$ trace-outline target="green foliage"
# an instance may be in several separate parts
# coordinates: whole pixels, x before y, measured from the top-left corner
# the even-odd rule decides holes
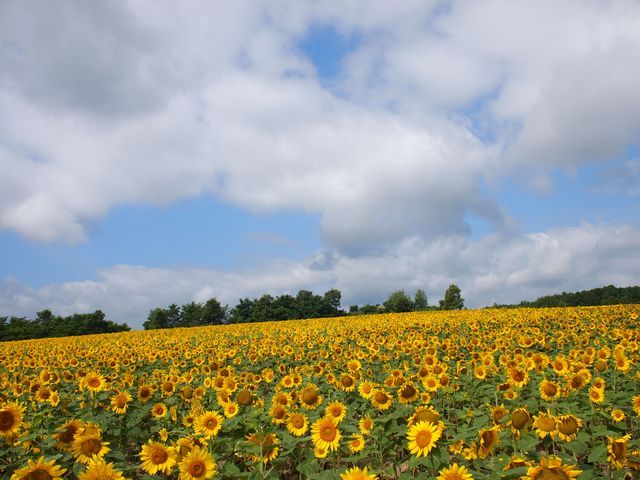
[[[459,310],[464,308],[464,300],[461,295],[461,291],[459,287],[455,284],[451,284],[446,290],[444,295],[444,299],[439,301],[440,308],[444,310]]]
[[[415,293],[413,305],[415,311],[420,311],[428,309],[428,301],[427,296],[424,290],[418,289]]]
[[[166,309],[160,308],[156,308],[150,311],[147,319],[143,324],[144,330],[167,328],[216,325],[225,323],[228,317],[228,306],[223,307],[217,299],[211,298],[205,304],[192,302],[185,304],[180,307],[175,304],[169,305]]]
[[[391,293],[387,299],[383,304],[385,311],[392,312],[408,312],[413,311],[414,307],[413,303],[410,297],[403,290],[399,290]]]
[[[82,314],[77,313],[66,317],[56,316],[50,310],[46,309],[36,313],[36,319],[31,320],[21,317],[0,317],[0,341],[22,340],[29,339],[71,336],[128,331],[131,329],[125,324],[119,324],[106,319],[105,315],[100,309],[92,313]]]
[[[610,285],[609,286],[571,293],[563,292],[560,294],[551,295],[540,297],[532,302],[522,301],[518,306],[527,307],[555,307],[578,306],[594,306],[624,304],[635,304],[640,303],[640,286],[636,286],[620,288]]]

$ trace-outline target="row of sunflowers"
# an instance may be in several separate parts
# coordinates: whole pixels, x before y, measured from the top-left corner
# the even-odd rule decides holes
[[[559,480],[602,478],[637,478],[640,473],[640,332],[637,327],[640,305],[584,308],[442,311],[153,331],[5,343],[0,345],[0,477],[13,480],[234,479],[402,479],[475,480],[494,479]]]

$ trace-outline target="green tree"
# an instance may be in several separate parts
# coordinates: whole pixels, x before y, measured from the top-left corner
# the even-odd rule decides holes
[[[427,296],[424,290],[419,289],[415,292],[414,301],[414,310],[419,311],[426,310],[428,306],[428,301]]]
[[[414,306],[412,301],[410,297],[402,290],[391,292],[388,298],[383,304],[386,311],[391,312],[408,312],[413,310]]]
[[[459,310],[464,308],[464,300],[461,295],[461,291],[459,287],[455,284],[451,284],[446,290],[444,295],[444,299],[439,301],[440,309],[447,310]]]
[[[220,302],[215,298],[211,298],[203,305],[201,312],[201,325],[218,325],[226,323],[228,319],[228,305],[222,306]]]

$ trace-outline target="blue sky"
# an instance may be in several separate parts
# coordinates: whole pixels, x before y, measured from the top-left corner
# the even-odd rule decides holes
[[[469,307],[516,301],[558,291],[638,283],[640,231],[640,100],[637,95],[640,8],[633,2],[602,4],[540,2],[536,9],[497,0],[484,5],[441,1],[402,4],[351,1],[344,3],[284,2],[280,5],[186,5],[60,3],[55,22],[47,7],[34,9],[28,2],[9,1],[0,6],[0,285],[0,315],[27,315],[46,307],[63,314],[102,308],[110,318],[139,327],[151,307],[217,298],[232,305],[241,297],[340,288],[344,305],[381,302],[391,290],[424,288],[433,304],[451,282],[460,285]]]

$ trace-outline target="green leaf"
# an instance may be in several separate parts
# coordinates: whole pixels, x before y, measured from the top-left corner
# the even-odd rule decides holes
[[[593,448],[591,452],[588,457],[588,461],[591,463],[603,463],[606,459],[607,449],[604,445],[600,444]]]
[[[502,478],[506,480],[509,479],[522,477],[526,475],[528,470],[528,467],[524,466],[523,467],[519,467],[507,470],[501,477]]]

